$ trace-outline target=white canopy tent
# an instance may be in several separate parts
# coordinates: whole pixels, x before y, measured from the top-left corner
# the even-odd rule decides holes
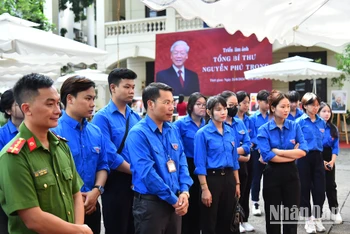
[[[329,78],[338,77],[343,73],[334,67],[321,64],[315,62],[311,59],[298,56],[293,57],[284,59],[279,63],[277,63],[244,72],[245,78],[247,79],[264,78],[278,80],[286,82],[296,81],[301,80],[314,80],[313,85],[313,92],[317,93],[316,92],[316,78]]]
[[[254,33],[260,41],[266,37],[272,44],[277,40],[280,44],[291,45],[302,45],[308,47],[321,43],[339,47],[350,42],[350,7],[349,0],[315,0],[311,1],[299,0],[266,0],[262,1],[250,0],[190,0],[140,0],[145,4],[155,10],[162,10],[168,7],[173,7],[183,18],[188,19],[199,18],[206,22],[210,27],[224,26],[227,31],[232,34],[239,30],[247,37]]]
[[[86,70],[80,70],[73,73],[68,74],[64,76],[60,77],[56,80],[54,85],[59,89],[62,85],[65,80],[71,77],[76,76],[80,76],[88,78],[95,82],[96,86],[96,88],[98,91],[98,96],[96,102],[96,108],[98,109],[102,107],[107,104],[106,100],[108,99],[107,96],[109,94],[108,87],[108,74],[106,74],[98,70],[84,69]]]

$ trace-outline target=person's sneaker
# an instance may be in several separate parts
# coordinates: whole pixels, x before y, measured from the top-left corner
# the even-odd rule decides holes
[[[307,220],[305,221],[305,225],[304,227],[307,233],[316,233],[316,229],[314,221],[310,219],[311,220]]]
[[[322,222],[322,219],[321,218],[317,218],[317,220],[315,217],[314,221],[317,233],[318,232],[325,232],[326,230],[327,229],[323,226]]]
[[[241,222],[239,228],[240,229],[240,233],[245,233],[246,231]]]
[[[333,214],[332,212],[331,218],[334,222],[334,224],[341,224],[343,221],[341,216],[339,212],[337,214]]]
[[[241,225],[242,225],[245,230],[245,231],[250,232],[251,232],[255,230],[253,226],[247,222],[243,222]]]
[[[261,216],[262,213],[259,207],[259,203],[254,203],[253,206],[252,210],[252,214],[255,216]]]

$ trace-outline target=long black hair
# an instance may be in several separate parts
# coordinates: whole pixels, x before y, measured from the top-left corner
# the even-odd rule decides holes
[[[330,110],[331,115],[329,119],[327,121],[328,126],[329,124],[330,129],[330,133],[332,138],[338,138],[339,136],[337,127],[332,123],[332,119],[333,115],[332,109],[326,102],[322,102],[321,101],[320,106],[318,113],[320,113],[320,112],[324,107],[328,106]]]

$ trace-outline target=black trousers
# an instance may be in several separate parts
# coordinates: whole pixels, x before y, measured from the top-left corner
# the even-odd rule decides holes
[[[105,231],[106,234],[134,234],[134,228],[132,212],[133,198],[133,192],[131,188],[132,183],[132,179],[131,175],[113,170],[109,175],[105,187],[105,191],[102,195],[102,208]]]
[[[251,173],[252,165],[249,161],[247,162],[239,162],[240,167],[239,171],[240,185],[240,193],[241,191],[240,203],[244,211],[245,216],[243,220],[243,222],[248,222],[249,210],[249,202],[250,188],[252,180],[252,176],[248,174]]]
[[[208,173],[206,178],[207,180],[207,184],[212,196],[212,203],[210,207],[205,206],[201,201],[201,218],[202,234],[232,234],[230,228],[230,224],[233,214],[233,210],[235,203],[236,181],[235,181],[232,169],[230,171],[226,171],[225,175],[221,175],[221,173]]]
[[[88,215],[85,214],[84,223],[90,227],[94,234],[100,234],[101,228],[101,210],[99,202],[97,202],[96,205],[96,210],[92,214]]]
[[[253,177],[253,161],[251,157],[249,161],[244,164],[246,164],[247,172],[247,179],[245,188],[243,193],[242,185],[242,181],[241,176],[245,176],[240,174],[242,173],[240,172],[239,176],[241,183],[241,198],[239,199],[239,203],[240,203],[244,211],[245,216],[244,217],[243,222],[248,222],[250,210],[249,211],[250,191],[252,185]]]
[[[321,218],[323,205],[325,198],[325,171],[324,167],[323,158],[320,151],[309,151],[309,153],[304,157],[297,160],[297,165],[298,167],[301,186],[301,194],[300,211],[300,215],[307,217],[311,216],[310,191],[312,194],[313,202],[313,206],[314,204],[312,215],[316,218]]]
[[[326,190],[326,195],[328,200],[329,208],[333,214],[337,214],[339,212],[338,207],[339,206],[337,196],[337,185],[335,179],[335,164],[333,168],[331,171],[329,171],[325,170]],[[323,156],[323,160],[328,162],[332,160],[332,149],[329,147],[325,147],[322,152]]]
[[[265,168],[265,164],[263,164],[259,161],[260,155],[259,151],[257,150],[252,150],[251,153],[251,157],[250,161],[252,161],[252,178],[251,193],[251,197],[252,201],[258,202],[260,193],[261,180],[264,168]]]
[[[198,178],[198,176],[193,173],[195,168],[193,160],[193,158],[187,158],[188,167],[190,175],[194,182],[189,191],[190,194],[189,205],[188,211],[186,215],[182,217],[182,234],[200,234],[200,201],[201,203],[200,194],[200,184]]]
[[[139,196],[135,195],[134,200],[133,211],[135,227],[135,234],[181,234],[181,217],[176,214],[173,206],[153,195],[142,195],[138,194]]]
[[[8,218],[6,214],[1,207],[0,205],[0,233],[3,234],[7,234],[8,232]]]
[[[294,162],[286,163],[274,163],[270,162],[266,167],[264,171],[263,184],[263,194],[265,211],[266,231],[267,234],[281,234],[281,226],[283,223],[283,234],[297,234],[297,225],[299,213],[300,197],[300,183],[298,171],[296,164]]]

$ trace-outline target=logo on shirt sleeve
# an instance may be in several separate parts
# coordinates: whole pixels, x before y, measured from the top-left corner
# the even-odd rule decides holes
[[[172,143],[172,147],[174,150],[178,150],[178,144],[176,143]]]
[[[245,132],[246,131],[242,130],[238,132],[241,134],[245,134]]]
[[[96,147],[98,146],[94,147],[93,147],[96,152],[96,153],[100,153],[100,147]]]
[[[234,147],[235,146],[235,142],[233,141],[231,141],[232,146]]]
[[[291,139],[290,142],[295,145],[296,144],[295,139]]]
[[[320,132],[324,133],[325,131],[325,129],[323,128],[318,129],[320,130]]]

